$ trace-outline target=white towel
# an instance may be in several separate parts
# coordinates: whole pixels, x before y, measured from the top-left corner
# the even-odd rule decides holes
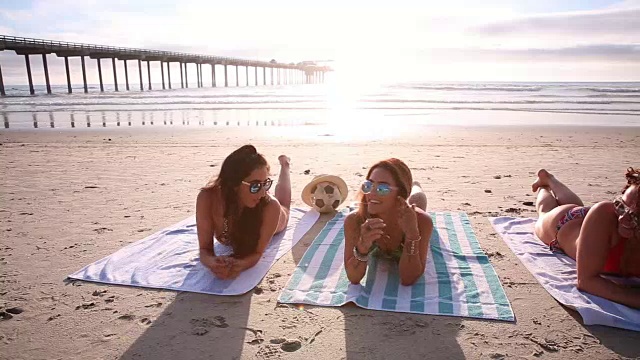
[[[295,208],[291,210],[287,229],[273,237],[259,262],[253,267],[242,272],[235,280],[224,280],[216,278],[210,270],[202,265],[199,260],[199,248],[194,215],[176,224],[129,245],[102,259],[97,261],[70,275],[69,278],[111,284],[166,289],[221,295],[236,295],[248,292],[258,284],[277,260],[294,246],[319,218],[319,213],[314,210],[307,211]],[[231,248],[214,241],[215,254],[225,255],[231,253]]]
[[[576,286],[577,281],[576,264],[574,260],[565,255],[551,252],[548,247],[534,235],[535,219],[525,218],[498,217],[489,219],[492,225],[516,255],[544,288],[558,301],[564,305],[578,311],[586,325],[604,325],[640,331],[640,311],[578,290]],[[640,278],[627,279],[629,283],[640,285]]]

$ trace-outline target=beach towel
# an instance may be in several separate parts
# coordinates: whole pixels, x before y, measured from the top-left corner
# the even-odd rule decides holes
[[[103,283],[221,295],[238,295],[248,292],[257,285],[276,261],[293,247],[319,218],[319,213],[314,210],[307,211],[295,208],[291,212],[287,229],[273,237],[259,262],[253,267],[242,272],[235,280],[224,280],[216,278],[210,270],[202,265],[199,260],[199,246],[194,215],[176,224],[129,245],[102,259],[97,261],[70,275],[69,278]],[[226,255],[231,254],[231,248],[221,244],[216,240],[214,244],[215,254]]]
[[[551,252],[548,247],[534,235],[535,219],[527,218],[497,217],[490,219],[491,224],[515,254],[541,285],[561,304],[578,311],[586,325],[604,325],[632,330],[640,331],[640,311],[578,290],[576,286],[577,282],[576,264],[574,260],[565,255]],[[636,284],[640,286],[640,279],[636,278],[626,279],[631,284]]]
[[[341,212],[328,222],[302,257],[286,287],[278,297],[281,303],[300,303],[324,306],[340,306],[350,302],[367,309],[412,313],[459,316],[510,321],[514,320],[513,311],[500,282],[486,255],[480,247],[466,214],[445,212],[430,213],[434,222],[434,229],[431,239],[425,272],[413,286],[401,286],[397,263],[387,259],[370,257],[366,275],[359,284],[350,284],[344,269],[344,238],[343,223],[347,212]]]

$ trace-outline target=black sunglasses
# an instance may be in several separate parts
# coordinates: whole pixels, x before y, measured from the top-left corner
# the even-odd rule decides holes
[[[250,186],[249,187],[249,189],[250,193],[254,194],[258,193],[263,187],[267,192],[269,190],[272,185],[273,181],[273,180],[269,178],[262,182],[258,180],[252,181],[250,182],[242,181],[242,184]]]

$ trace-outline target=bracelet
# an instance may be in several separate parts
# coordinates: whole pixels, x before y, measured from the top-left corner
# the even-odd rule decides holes
[[[421,241],[421,236],[418,236],[418,238],[413,240],[406,239],[406,242],[410,243],[408,247],[408,255],[416,255],[416,249],[415,245]],[[404,247],[407,248],[407,246]]]
[[[357,250],[357,246],[354,246],[353,251],[354,258],[361,262],[367,262],[368,260],[368,252],[367,254],[363,254],[361,253]]]

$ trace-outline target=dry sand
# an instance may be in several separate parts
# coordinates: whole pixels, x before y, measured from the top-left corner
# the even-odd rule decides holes
[[[294,128],[245,128],[221,127],[206,129],[129,129],[0,131],[1,196],[0,215],[0,308],[21,307],[23,312],[0,322],[0,359],[249,359],[253,358],[328,359],[520,358],[563,359],[571,358],[604,359],[640,356],[640,333],[605,327],[582,325],[578,314],[561,306],[541,287],[491,228],[487,217],[501,214],[535,216],[534,209],[522,203],[534,200],[530,188],[536,169],[545,166],[568,184],[588,203],[610,198],[622,187],[622,171],[629,165],[640,166],[640,128],[420,128],[379,139],[348,139],[310,125],[298,136]],[[276,299],[298,261],[327,218],[323,217],[295,248],[273,267],[255,291],[241,296],[224,297],[65,281],[68,274],[193,213],[196,192],[218,169],[225,156],[236,147],[252,142],[274,165],[282,152],[292,157],[293,206],[303,206],[298,194],[313,176],[322,173],[341,174],[354,194],[368,167],[377,160],[395,155],[409,163],[415,178],[423,183],[432,210],[461,210],[469,213],[477,236],[504,285],[518,321],[514,323],[364,310],[353,306],[329,308],[307,306],[303,309],[278,304]],[[270,341],[278,338],[301,339],[302,348],[288,354]],[[626,161],[635,156],[635,165]]]

